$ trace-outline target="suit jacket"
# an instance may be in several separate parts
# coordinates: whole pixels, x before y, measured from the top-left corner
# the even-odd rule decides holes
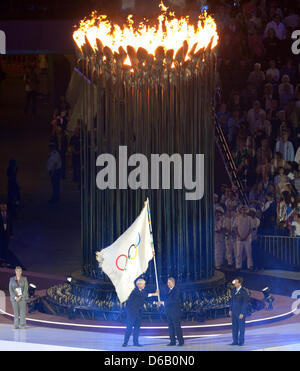
[[[137,287],[132,292],[126,304],[127,317],[130,319],[136,319],[141,318],[141,311],[146,299],[148,295],[145,291],[145,290],[140,291]]]
[[[9,287],[10,297],[10,299],[12,302],[16,302],[15,297],[18,296],[17,293],[16,288],[20,287],[22,291],[22,301],[27,301],[28,299],[28,282],[26,277],[21,276],[20,282],[19,285],[16,279],[16,276],[10,278]]]
[[[167,316],[174,319],[180,319],[181,317],[181,300],[180,291],[177,286],[174,286],[173,289],[169,290],[168,291],[165,297],[164,303]]]
[[[248,311],[249,297],[247,290],[245,288],[241,287],[241,288],[237,294],[236,293],[236,289],[235,287],[232,291],[232,297],[230,303],[230,310],[232,311],[233,315],[237,315],[242,314],[246,317],[248,315]]]

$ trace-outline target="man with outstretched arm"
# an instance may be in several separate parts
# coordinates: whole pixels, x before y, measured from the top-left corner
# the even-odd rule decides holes
[[[169,330],[170,342],[168,346],[176,346],[176,338],[177,336],[178,346],[183,346],[184,342],[181,325],[180,323],[181,319],[181,303],[180,292],[177,286],[175,286],[175,279],[172,277],[170,277],[167,283],[168,287],[168,291],[165,300],[158,303],[160,305],[164,305],[167,317]]]
[[[126,347],[127,345],[133,329],[133,346],[142,346],[138,341],[141,322],[141,311],[147,297],[158,296],[159,291],[158,290],[154,293],[149,293],[149,294],[145,292],[145,286],[146,282],[142,279],[138,279],[136,283],[136,287],[135,287],[126,303],[126,328],[124,340],[122,347]]]

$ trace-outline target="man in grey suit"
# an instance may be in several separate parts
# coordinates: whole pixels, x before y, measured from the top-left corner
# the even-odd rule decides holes
[[[13,307],[14,313],[14,329],[22,328],[20,329],[26,329],[26,303],[28,299],[28,283],[27,278],[22,276],[22,268],[18,266],[15,268],[16,276],[10,278],[9,286],[10,298]]]

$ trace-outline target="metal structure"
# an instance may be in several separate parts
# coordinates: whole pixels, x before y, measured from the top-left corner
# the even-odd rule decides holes
[[[259,235],[257,243],[258,244],[261,257],[260,261],[261,261],[263,268],[275,268],[281,269],[298,271],[300,268],[300,238],[298,237],[281,236],[265,235]]]
[[[126,53],[121,47],[118,53],[113,54],[109,48],[99,46],[99,52],[95,53],[86,40],[78,68],[82,76],[83,97],[82,102],[81,133],[81,158],[82,232],[83,272],[86,277],[106,279],[98,268],[95,258],[95,252],[109,245],[121,235],[135,219],[142,208],[144,201],[149,197],[153,223],[153,232],[157,258],[159,278],[164,280],[168,276],[173,276],[180,282],[193,282],[211,278],[214,274],[213,248],[214,244],[214,212],[213,203],[214,173],[214,102],[216,58],[210,44],[206,49],[199,50],[195,55],[192,49],[189,54],[190,59],[186,61],[187,48],[185,44],[176,54],[171,50],[165,52],[163,48],[157,48],[154,58],[144,49],[140,48],[136,51],[129,46]],[[175,180],[171,181],[171,190],[159,189],[114,189],[98,190],[96,184],[97,167],[96,162],[97,156],[102,153],[110,153],[118,160],[120,146],[127,146],[129,155],[139,153],[146,155],[150,164],[152,154],[180,154],[183,159],[184,154],[191,154],[195,160],[196,154],[204,154],[204,195],[201,200],[186,201],[185,197],[186,189],[174,189]],[[153,281],[154,275],[152,265],[148,273],[148,280]],[[124,66],[123,62],[128,54],[132,67]],[[175,175],[171,169],[171,179]]]
[[[248,205],[248,198],[241,181],[238,175],[237,169],[230,149],[227,140],[221,127],[216,119],[216,123],[215,141],[224,164],[227,173],[231,183],[238,191],[239,197],[243,204]]]

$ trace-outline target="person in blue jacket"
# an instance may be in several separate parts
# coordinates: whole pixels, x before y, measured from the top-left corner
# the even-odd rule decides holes
[[[182,314],[181,307],[181,299],[179,287],[175,286],[175,280],[173,277],[169,277],[167,282],[168,288],[167,294],[165,296],[165,300],[159,303],[159,305],[164,305],[167,317],[168,325],[169,330],[170,342],[167,346],[176,346],[176,337],[178,342],[178,346],[183,346],[184,342],[181,325],[181,318]]]
[[[242,346],[244,345],[245,329],[245,320],[248,313],[248,309],[249,299],[248,291],[242,286],[243,282],[243,278],[237,277],[234,281],[234,287],[232,291],[232,296],[230,304],[230,309],[229,314],[232,319],[232,329],[233,341],[231,345],[237,345]]]

